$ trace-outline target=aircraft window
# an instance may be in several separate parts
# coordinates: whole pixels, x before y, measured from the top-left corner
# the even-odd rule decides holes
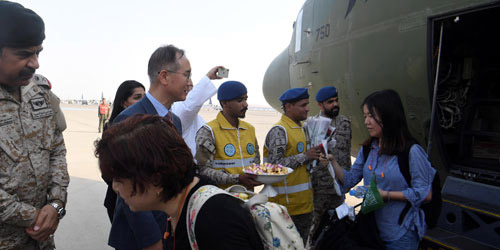
[[[302,26],[302,20],[303,10],[301,10],[298,15],[296,23],[295,36],[296,40],[295,41],[295,53],[299,52],[301,48],[301,44]]]

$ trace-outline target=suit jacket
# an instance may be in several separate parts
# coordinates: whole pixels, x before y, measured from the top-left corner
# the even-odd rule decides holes
[[[164,212],[158,211],[132,212],[126,203],[118,196],[116,203],[113,220],[108,243],[112,247],[122,250],[130,249],[131,250],[141,249],[150,246],[163,239],[163,235],[166,230],[167,215]],[[136,114],[157,114],[156,109],[146,96],[138,102],[124,110],[114,119],[113,123],[118,123]],[[182,134],[182,125],[180,119],[172,112],[174,125],[180,136]]]
[[[149,114],[156,115],[157,113],[156,109],[155,108],[151,102],[146,96],[139,101],[126,109],[119,114],[114,120],[113,123],[117,123],[122,121],[136,114]],[[179,135],[182,137],[182,125],[181,121],[177,115],[175,115],[172,111],[173,121],[174,125],[177,130]]]

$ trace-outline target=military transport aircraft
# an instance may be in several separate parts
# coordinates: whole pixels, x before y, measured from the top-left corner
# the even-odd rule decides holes
[[[351,118],[353,131],[352,150],[354,157],[359,150],[362,142],[368,136],[360,106],[363,98],[374,91],[389,88],[395,89],[402,97],[411,132],[428,151],[432,162],[441,174],[443,205],[437,228],[429,231],[420,247],[439,249],[500,249],[500,38],[498,34],[500,22],[500,1],[482,0],[409,0],[387,1],[365,0],[307,0],[299,12],[290,45],[271,63],[264,77],[263,90],[267,102],[277,110],[281,110],[278,97],[284,90],[295,87],[308,87],[312,97],[322,86],[333,85],[338,87],[341,113]],[[317,105],[310,105],[312,115],[318,111]]]

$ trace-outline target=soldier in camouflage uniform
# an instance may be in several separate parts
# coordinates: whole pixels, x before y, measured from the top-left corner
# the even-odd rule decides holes
[[[339,114],[338,94],[336,88],[332,86],[328,86],[319,90],[316,96],[316,100],[320,109],[320,115],[331,119],[331,126],[336,128],[333,137],[334,141],[330,141],[328,145],[328,153],[333,155],[341,167],[347,170],[351,168],[351,158],[350,154],[351,142],[351,127],[350,120],[346,117]],[[333,185],[333,179],[325,164],[319,164],[314,170],[311,175],[314,195],[314,207],[312,224],[309,239],[309,244],[312,244],[311,239],[312,235],[316,229],[316,227],[325,211],[336,208],[343,203],[345,197],[336,195]]]
[[[58,108],[58,98],[51,93],[48,81],[40,75],[33,75],[38,66],[38,56],[42,48],[41,44],[45,37],[43,20],[35,13],[16,3],[0,0],[0,62],[0,249],[21,249],[25,250],[54,249],[53,235],[64,213],[69,179],[65,156],[66,152],[61,129],[65,126],[63,114]]]
[[[264,161],[291,168],[295,171],[288,175],[285,181],[273,184],[279,194],[275,197],[269,198],[270,201],[280,204],[286,207],[303,240],[304,246],[310,229],[313,207],[313,192],[307,165],[314,160],[318,160],[320,155],[320,151],[318,147],[310,148],[309,144],[310,140],[307,130],[303,128],[302,123],[307,117],[309,101],[309,96],[307,88],[293,88],[284,92],[279,99],[282,103],[284,113],[281,118],[270,130],[266,136],[266,140],[264,146]]]
[[[229,81],[224,83],[219,87],[217,95],[223,109],[216,118],[200,128],[196,135],[195,141],[197,146],[195,158],[197,162],[200,174],[207,176],[223,189],[234,184],[241,184],[251,188],[262,183],[255,181],[255,176],[249,174],[243,173],[243,167],[250,165],[260,163],[260,159],[259,148],[255,134],[255,128],[251,125],[238,118],[244,118],[247,108],[247,89],[242,83],[235,81]]]

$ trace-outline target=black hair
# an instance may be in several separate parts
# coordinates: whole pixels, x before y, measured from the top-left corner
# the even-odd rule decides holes
[[[371,94],[365,98],[361,106],[362,110],[365,104],[370,114],[381,127],[382,129],[382,140],[379,153],[381,154],[392,155],[403,152],[405,149],[411,142],[415,143],[416,141],[409,131],[404,110],[401,99],[398,93],[390,88],[385,90],[378,91]],[[363,146],[369,147],[375,138],[371,137],[363,143]]]
[[[122,102],[126,101],[133,93],[134,88],[142,87],[145,91],[145,88],[143,84],[134,80],[128,80],[121,83],[121,84],[117,90],[113,104],[113,107],[111,115],[108,123],[112,123],[113,121],[124,109],[122,106]]]
[[[282,103],[281,107],[284,113],[285,111],[286,113],[285,106],[288,102],[289,103],[292,105],[294,105],[298,102],[304,99],[309,99],[307,98],[299,98],[290,100],[284,101],[282,101]]]

